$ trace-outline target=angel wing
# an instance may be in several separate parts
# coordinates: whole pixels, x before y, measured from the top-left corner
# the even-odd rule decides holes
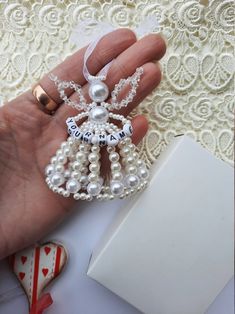
[[[65,81],[61,80],[56,76],[50,72],[49,77],[55,84],[60,95],[60,97],[64,102],[66,104],[78,110],[83,110],[87,105],[85,98],[83,95],[81,86],[77,84],[73,81]],[[65,89],[69,88],[73,90],[77,93],[79,101],[80,102],[73,101],[66,95],[65,90]]]
[[[115,85],[114,89],[111,94],[111,104],[108,109],[119,109],[123,107],[125,107],[132,101],[136,94],[136,91],[138,87],[141,75],[143,74],[143,68],[141,68],[143,67],[137,68],[135,73],[131,76],[126,79],[121,79],[118,84]],[[118,102],[118,97],[124,90],[129,84],[130,88],[124,98],[119,101]]]

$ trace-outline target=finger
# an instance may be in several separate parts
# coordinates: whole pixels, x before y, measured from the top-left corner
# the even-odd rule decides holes
[[[145,116],[143,115],[139,115],[133,118],[131,124],[132,122],[133,131],[132,140],[135,145],[136,145],[143,139],[146,134],[148,130],[148,122]]]
[[[125,78],[131,75],[135,72],[136,68],[141,66],[147,62],[157,60],[163,56],[166,50],[166,46],[165,42],[161,36],[152,34],[147,36],[146,36],[131,46],[120,54],[114,61],[108,73],[107,78],[105,82],[108,86],[110,91],[112,90],[114,86],[121,78]],[[57,111],[55,116],[64,121],[68,116],[77,114],[77,110],[76,110],[67,106],[61,106]],[[82,89],[84,95],[88,100],[88,92],[89,84],[85,84]],[[73,101],[78,101],[78,96],[74,92],[70,98]]]
[[[87,66],[91,74],[95,74],[101,70],[104,66],[119,55],[123,51],[133,44],[136,40],[136,36],[131,30],[127,29],[118,29],[104,36],[100,41],[91,56],[87,62]],[[82,86],[86,81],[84,77],[82,72],[84,55],[87,47],[84,47],[69,57],[55,68],[51,72],[56,76],[62,80],[69,81],[73,81]],[[48,95],[57,103],[62,103],[55,85],[53,81],[51,81],[47,74],[40,81],[39,83]],[[72,90],[68,90],[68,96],[72,94]]]
[[[107,79],[107,84],[111,89],[121,78],[125,78],[131,75],[135,72],[136,68],[141,66],[149,62],[159,60],[164,56],[166,50],[166,46],[165,42],[161,36],[155,34],[151,34],[144,37],[131,46],[118,56],[114,62],[108,74]]]

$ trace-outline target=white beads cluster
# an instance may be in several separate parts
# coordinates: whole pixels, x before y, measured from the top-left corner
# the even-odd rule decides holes
[[[89,120],[83,123],[81,128],[77,127],[76,121],[79,117],[71,117],[66,120],[69,135],[75,139],[80,140],[87,143],[91,143],[95,145],[104,146],[106,145],[111,146],[115,146],[122,140],[132,135],[133,131],[130,121],[125,118],[121,115],[110,113],[103,107],[101,106],[95,106],[88,112]],[[114,119],[119,120],[124,124],[122,129],[118,128],[117,126],[112,123],[106,122],[109,117]],[[80,119],[84,117],[85,112],[84,114],[79,114]],[[108,112],[106,116],[106,111]],[[96,113],[96,109],[97,111],[97,116]]]
[[[67,104],[79,110],[85,110],[74,117],[70,117],[66,121],[68,129],[69,137],[67,141],[62,143],[55,156],[51,158],[51,163],[45,168],[46,182],[51,190],[68,198],[71,194],[77,200],[91,200],[94,198],[101,200],[126,197],[139,191],[147,185],[149,175],[148,170],[143,161],[140,160],[135,145],[131,143],[132,127],[130,121],[123,116],[108,110],[119,109],[132,101],[136,93],[140,77],[143,72],[143,68],[138,68],[133,76],[122,80],[116,85],[111,95],[111,103],[105,102],[109,94],[108,86],[96,78],[92,82],[89,88],[89,95],[93,102],[87,105],[80,86],[72,82],[61,81],[55,76],[51,75],[51,79],[55,82],[62,100]],[[107,146],[107,151],[109,160],[105,165],[110,175],[110,180],[105,183],[101,175],[101,157],[100,150],[102,146]],[[77,92],[79,99],[79,103],[74,102],[67,97],[65,93],[65,88],[70,88]],[[130,89],[126,96],[118,103],[117,98],[123,87],[128,84],[130,85]],[[122,124],[122,129],[108,120],[110,119],[119,120]],[[77,121],[87,118],[78,128]]]
[[[137,89],[139,84],[140,78],[143,73],[143,68],[141,67],[136,69],[136,72],[131,76],[126,79],[121,79],[118,84],[115,85],[114,89],[111,94],[111,103],[105,102],[107,109],[111,110],[116,109],[120,109],[127,106],[132,101],[136,94]],[[55,84],[57,88],[61,98],[64,102],[66,104],[78,110],[85,110],[85,111],[89,108],[83,95],[81,86],[72,81],[62,81],[56,76],[50,73],[49,77]],[[109,95],[109,91],[107,85],[101,81],[94,77],[94,79],[90,85],[89,90],[89,95],[92,100],[96,103],[101,103],[105,101]],[[64,91],[68,88],[74,90],[78,96],[79,102],[72,101],[70,98],[69,99]],[[118,97],[123,88],[130,83],[130,89],[126,96],[119,102]]]
[[[58,79],[59,78],[51,73],[50,72],[49,78],[53,81],[54,81],[56,85],[61,98],[64,102],[66,104],[78,110],[82,110],[86,109],[87,106],[86,101],[83,95],[82,91],[81,86],[72,81],[62,81]],[[66,89],[69,88],[73,90],[77,93],[79,98],[79,102],[72,101],[70,98],[68,98],[65,92],[65,88]]]
[[[126,79],[121,79],[118,84],[116,84],[114,89],[111,94],[111,105],[109,108],[110,110],[115,109],[121,109],[121,107],[125,107],[132,101],[136,94],[136,92],[140,78],[143,73],[143,68],[141,67],[139,68],[137,68],[137,69],[133,76],[130,77]],[[119,102],[117,101],[118,97],[118,96],[123,88],[123,87],[128,84],[132,85],[129,91],[125,97]]]
[[[97,145],[92,145],[80,142],[79,145],[71,136],[67,141],[62,143],[55,156],[51,158],[51,163],[45,168],[46,182],[51,190],[68,198],[71,194],[77,200],[92,200],[93,198],[102,199],[124,198],[142,189],[147,185],[148,171],[143,162],[139,158],[135,145],[132,144],[129,137],[119,143],[119,151],[112,147],[107,147],[107,151],[109,156],[111,181],[106,185],[100,175],[100,170],[101,166],[100,159],[100,147]]]

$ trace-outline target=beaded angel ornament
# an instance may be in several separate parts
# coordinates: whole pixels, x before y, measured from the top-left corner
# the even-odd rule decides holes
[[[132,102],[137,90],[141,75],[143,74],[143,68],[138,68],[134,74],[126,79],[122,79],[115,85],[114,89],[111,93],[111,102],[106,101],[109,95],[109,90],[107,85],[103,82],[106,78],[111,62],[104,67],[97,76],[91,76],[87,68],[86,62],[97,43],[91,44],[87,49],[84,58],[83,74],[89,84],[89,96],[93,102],[87,103],[82,92],[81,86],[72,81],[62,81],[52,74],[49,77],[55,82],[61,98],[65,104],[77,109],[79,112],[76,116],[70,117],[66,120],[69,135],[67,141],[63,142],[48,166],[45,171],[46,175],[46,181],[50,189],[66,197],[72,196],[77,200],[91,200],[94,198],[101,200],[112,199],[117,197],[124,198],[137,192],[146,187],[148,180],[149,172],[144,162],[139,157],[136,146],[131,141],[132,130],[131,120],[115,112]],[[68,98],[65,92],[67,88],[73,89],[77,94],[79,101],[75,102]],[[101,157],[101,150],[107,149],[108,160],[103,161]],[[103,168],[109,168],[109,177],[103,177],[102,172]],[[123,98],[119,101],[120,93],[127,87],[129,89]]]

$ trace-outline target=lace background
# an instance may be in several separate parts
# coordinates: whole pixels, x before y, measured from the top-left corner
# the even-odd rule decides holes
[[[57,1],[50,0],[32,1],[12,1],[0,0],[0,103],[11,99],[27,89],[45,73],[77,49],[69,40],[70,33],[79,21],[91,18],[112,23],[116,27],[132,27],[138,25],[145,16],[154,15],[160,20],[161,31],[168,40],[168,50],[161,62],[163,71],[163,79],[159,87],[137,109],[146,115],[150,123],[150,129],[140,148],[147,162],[152,163],[159,154],[176,134],[187,134],[199,141],[204,146],[217,156],[228,163],[233,164],[233,129],[235,89],[234,83],[235,9],[233,0],[211,0],[207,1],[191,0],[89,0]]]

